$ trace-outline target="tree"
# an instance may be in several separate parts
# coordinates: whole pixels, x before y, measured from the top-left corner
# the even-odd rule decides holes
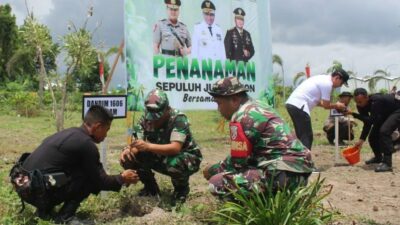
[[[78,69],[73,75],[74,83],[81,92],[85,92],[102,91],[102,85],[99,76],[99,63],[97,63],[99,59],[104,63],[104,73],[105,79],[107,79],[106,75],[107,75],[110,68],[109,64],[107,59],[112,55],[118,52],[118,47],[111,47],[106,51],[96,50],[90,53],[91,59],[94,63],[94,65],[90,71],[85,72]]]
[[[281,67],[282,75],[283,91],[283,98],[284,102],[286,100],[285,85],[285,79],[284,72],[283,61],[279,55],[275,54],[274,54],[272,58],[272,63],[275,64],[279,65]]]
[[[14,15],[12,15],[12,10],[9,4],[4,5],[0,5],[0,83],[3,85],[8,78],[6,71],[6,65],[9,60],[14,53],[15,49],[17,48],[18,38],[18,28],[16,24],[16,19]]]
[[[7,64],[7,70],[10,75],[13,71],[16,74],[30,74],[32,79],[37,74],[39,74],[38,78],[39,84],[38,90],[40,105],[42,105],[43,99],[43,94],[45,82],[46,72],[56,69],[56,56],[59,52],[57,45],[53,43],[48,27],[38,22],[32,13],[28,11],[28,15],[24,22],[23,26],[20,29],[21,46],[10,59]]]
[[[327,71],[328,74],[332,73],[335,69],[340,69],[338,68],[342,69],[342,63],[336,60],[334,60],[331,67],[328,68]]]

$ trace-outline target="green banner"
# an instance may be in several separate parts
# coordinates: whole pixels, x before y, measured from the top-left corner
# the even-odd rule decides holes
[[[137,110],[142,108],[143,95],[152,89],[157,88],[164,90],[168,95],[172,106],[181,109],[215,109],[216,107],[211,96],[207,92],[213,83],[222,78],[236,75],[249,90],[249,94],[254,98],[273,98],[272,67],[270,16],[269,0],[216,0],[212,1],[194,0],[125,0],[125,28],[127,77],[128,81],[128,110]]]

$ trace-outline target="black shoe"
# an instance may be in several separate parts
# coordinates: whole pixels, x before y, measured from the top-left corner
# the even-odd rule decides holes
[[[391,172],[393,171],[392,167],[385,163],[381,163],[375,168],[375,172]]]
[[[190,190],[189,186],[185,186],[181,187],[176,187],[173,194],[174,201],[177,203],[184,203],[186,201],[187,197],[188,193],[189,195]]]
[[[145,197],[145,196],[150,197],[158,196],[160,192],[158,186],[156,187],[158,188],[154,188],[150,189],[145,187],[141,189],[138,193],[138,196]]]
[[[382,161],[382,159],[374,157],[370,159],[366,161],[365,160],[365,164],[369,165],[370,164],[374,164],[383,162]]]
[[[48,220],[52,219],[52,208],[50,209],[45,209],[37,208],[37,210],[35,212],[35,216],[36,216],[41,219],[44,220]]]
[[[60,208],[59,214],[56,220],[57,223],[59,223],[63,224],[68,223],[75,219],[75,214],[80,205],[80,202],[73,200],[65,202],[61,209]]]

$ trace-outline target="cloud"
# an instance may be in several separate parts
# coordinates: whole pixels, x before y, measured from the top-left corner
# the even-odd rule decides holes
[[[400,35],[400,13],[397,12],[400,7],[400,1],[394,0],[379,1],[365,0],[337,0],[333,1],[321,0],[287,0],[283,1],[271,0],[271,14],[273,38],[274,43],[304,44],[311,45],[320,45],[332,43],[374,44],[384,45],[392,43],[399,43],[398,38]]]
[[[89,30],[93,30],[100,24],[94,35],[94,41],[98,43],[103,43],[104,41],[106,47],[118,46],[124,35],[123,26],[123,1],[101,1],[103,0],[88,1],[53,0],[54,7],[43,22],[50,27],[54,35],[62,35],[68,32],[67,28],[70,21],[78,28],[83,26],[90,6],[93,5],[93,16],[88,20],[87,27]]]

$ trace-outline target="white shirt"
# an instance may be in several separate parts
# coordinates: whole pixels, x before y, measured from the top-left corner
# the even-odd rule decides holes
[[[307,79],[303,82],[295,89],[286,102],[286,104],[290,104],[297,107],[297,108],[301,109],[305,112],[310,115],[310,111],[322,100],[330,101],[331,93],[333,89],[333,83],[330,75],[317,75],[311,77]]]
[[[221,60],[225,60],[226,58],[225,50],[224,45],[224,35],[221,28],[217,24],[213,23],[211,26],[204,21],[195,25],[193,34],[192,39],[192,43],[191,54],[192,58],[196,58],[200,60],[205,59]],[[210,32],[209,27],[210,26],[212,31],[212,36]]]

